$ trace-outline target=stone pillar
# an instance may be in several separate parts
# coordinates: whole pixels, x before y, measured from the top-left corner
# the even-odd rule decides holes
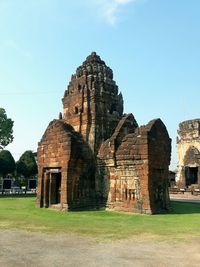
[[[43,169],[40,167],[38,170],[38,181],[37,190],[37,194],[36,207],[38,208],[43,207],[43,194],[44,196],[43,187]]]
[[[186,167],[182,166],[181,173],[180,179],[181,177],[180,182],[180,187],[184,188],[186,185],[186,181],[185,168]]]
[[[49,185],[49,195],[47,191],[47,193],[49,197],[48,200],[49,198],[49,206],[51,206],[52,202],[51,204],[52,196],[52,174],[50,171],[49,176],[49,180],[48,178],[47,182]]]
[[[49,207],[49,177],[50,173],[46,173],[45,171],[44,176],[44,207],[47,208]]]
[[[62,168],[61,173],[61,201],[60,199],[61,205],[63,210],[68,210],[68,202],[67,187],[67,170],[65,169],[63,170]]]

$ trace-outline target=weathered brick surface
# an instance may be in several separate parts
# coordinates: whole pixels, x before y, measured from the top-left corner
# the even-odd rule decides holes
[[[134,129],[134,133],[131,133],[124,136],[114,149],[111,144],[115,143],[115,138],[119,133],[114,133],[112,137],[103,144],[100,149],[99,156],[101,167],[106,174],[110,185],[107,203],[109,209],[148,213],[155,213],[169,208],[168,183],[168,167],[170,162],[171,142],[166,129],[162,121],[158,119],[150,122],[147,126],[143,126],[139,128]],[[120,129],[122,132],[126,132],[122,126]],[[127,131],[131,129],[130,125],[126,124],[128,128]],[[108,143],[110,146],[111,154],[109,154]]]
[[[38,163],[39,169],[37,207],[48,207],[53,206],[61,209],[70,210],[81,208],[97,208],[104,207],[108,209],[147,213],[155,213],[168,208],[168,193],[167,189],[168,173],[168,167],[170,162],[171,142],[166,129],[161,120],[157,119],[144,126],[139,127],[132,114],[123,114],[123,102],[122,95],[118,93],[118,88],[113,78],[112,70],[93,52],[72,76],[71,80],[63,98],[63,114],[59,115],[59,119],[51,122],[38,146]]]
[[[38,147],[38,165],[39,169],[38,176],[38,183],[37,206],[38,208],[43,206],[48,207],[52,204],[59,204],[54,200],[50,204],[52,196],[50,190],[46,189],[50,187],[51,179],[51,175],[59,175],[56,173],[61,173],[60,204],[57,208],[66,209],[81,208],[87,206],[89,207],[95,203],[95,182],[94,178],[95,174],[95,166],[94,155],[89,145],[78,132],[75,132],[74,129],[63,120],[55,120],[50,123]],[[55,182],[54,178],[51,182]]]
[[[80,67],[77,68],[76,73],[72,77],[67,90],[65,91],[63,99],[63,118],[71,125],[73,125],[74,129],[82,134],[84,138],[90,145],[93,151],[97,153],[99,147],[102,141],[103,141],[110,137],[119,121],[121,118],[123,111],[123,102],[122,95],[118,93],[118,87],[113,79],[113,74],[111,69],[93,52]]]

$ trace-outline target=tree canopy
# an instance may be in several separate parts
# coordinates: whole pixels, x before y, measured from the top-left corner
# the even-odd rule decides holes
[[[11,153],[7,150],[3,150],[1,151],[0,152],[0,174],[4,176],[6,176],[6,175],[14,172],[15,170],[15,161]]]
[[[34,154],[32,151],[28,150],[24,152],[20,158],[16,163],[16,167],[17,173],[24,176],[25,177],[29,177],[37,174],[37,164],[35,159]]]
[[[13,126],[14,122],[9,118],[8,119],[5,110],[6,109],[0,108],[0,109],[0,146],[1,150],[3,148],[13,141]]]

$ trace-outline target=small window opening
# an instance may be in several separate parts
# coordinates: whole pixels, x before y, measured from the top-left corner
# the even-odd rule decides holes
[[[110,114],[112,114],[115,110],[116,112],[116,105],[114,104],[113,103],[110,110]]]
[[[76,115],[77,113],[78,115],[78,107],[75,107],[74,111]]]

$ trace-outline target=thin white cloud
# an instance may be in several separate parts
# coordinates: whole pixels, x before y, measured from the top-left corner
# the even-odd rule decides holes
[[[96,3],[100,9],[99,12],[99,13],[107,22],[113,26],[116,24],[118,17],[118,16],[122,9],[123,8],[132,2],[135,2],[139,0],[96,0]]]
[[[126,4],[132,1],[133,0],[115,0],[113,1],[119,4]]]

